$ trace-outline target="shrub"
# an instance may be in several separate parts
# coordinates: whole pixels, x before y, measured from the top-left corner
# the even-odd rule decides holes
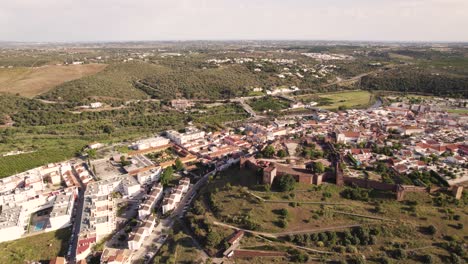
[[[279,212],[280,215],[284,217],[287,217],[289,214],[288,210],[286,208],[282,208]]]
[[[348,245],[346,248],[346,252],[354,254],[358,252],[357,248],[354,246]]]
[[[435,226],[433,225],[431,225],[427,227],[427,230],[430,235],[432,235],[436,234],[437,230]]]
[[[279,227],[282,228],[286,228],[288,224],[288,223],[285,219],[281,219],[277,222]]]
[[[277,177],[276,177],[273,184],[275,188],[279,191],[283,192],[290,191],[294,190],[296,183],[296,182],[293,176],[289,175],[283,175],[285,176]]]

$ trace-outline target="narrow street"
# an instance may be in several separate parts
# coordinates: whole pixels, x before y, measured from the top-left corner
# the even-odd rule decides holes
[[[77,175],[75,171],[73,171],[75,177],[79,183],[80,185],[78,195],[78,197],[75,202],[76,214],[74,218],[74,223],[72,227],[72,234],[70,239],[70,243],[69,250],[67,253],[69,256],[69,262],[72,263],[76,263],[76,254],[77,250],[79,233],[80,233],[82,215],[83,211],[84,201],[84,196],[86,189],[86,185],[84,185],[80,178]]]

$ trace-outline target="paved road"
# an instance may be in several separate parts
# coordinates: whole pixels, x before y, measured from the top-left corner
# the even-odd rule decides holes
[[[245,111],[251,115],[251,117],[255,117],[257,115],[255,111],[251,108],[252,107],[245,102],[246,99],[244,98],[235,98],[237,99],[232,99],[231,102],[237,102],[243,107]]]
[[[381,98],[379,96],[376,101],[373,105],[368,108],[368,110],[376,109],[380,107],[381,105],[382,107],[383,102]]]

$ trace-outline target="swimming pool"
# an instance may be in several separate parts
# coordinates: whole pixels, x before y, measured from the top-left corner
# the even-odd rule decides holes
[[[43,221],[39,221],[41,222],[38,222],[35,224],[34,231],[38,231],[42,230],[45,224],[45,222]]]

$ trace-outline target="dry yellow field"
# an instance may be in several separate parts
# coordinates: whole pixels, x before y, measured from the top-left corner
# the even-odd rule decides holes
[[[49,65],[31,68],[23,67],[7,69],[0,69],[0,92],[5,92],[15,94],[19,94],[26,97],[33,97],[45,92],[62,83],[94,74],[104,69],[108,65],[104,64],[85,64],[81,65]]]

